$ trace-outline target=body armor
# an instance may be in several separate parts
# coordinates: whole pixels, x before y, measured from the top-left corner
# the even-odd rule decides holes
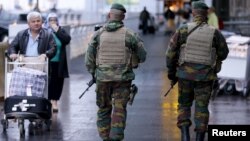
[[[205,65],[214,66],[216,62],[216,49],[213,47],[212,46],[215,29],[215,28],[212,27],[206,24],[203,24],[200,26],[190,34],[187,38],[186,44],[183,44],[181,47],[180,52],[179,63],[180,65],[186,62],[192,63]],[[192,23],[188,24],[188,31],[192,30],[196,25],[195,23]]]
[[[97,50],[96,62],[96,66],[97,64],[99,70],[102,70],[103,75],[105,76],[103,80],[101,81],[111,81],[109,80],[118,81],[123,80],[124,72],[128,72],[127,71],[132,69],[132,55],[133,53],[131,49],[124,44],[126,44],[125,39],[126,41],[126,27],[125,29],[124,27],[117,30],[118,31],[108,32],[104,30],[100,36],[100,45]]]
[[[98,49],[97,55],[97,59],[96,61],[98,66],[107,65],[123,65],[128,64],[130,58],[130,54],[131,54],[128,48],[129,47],[125,47],[125,41],[126,29],[124,28],[120,28],[119,30],[112,32],[103,31],[103,32],[100,37],[100,45]]]

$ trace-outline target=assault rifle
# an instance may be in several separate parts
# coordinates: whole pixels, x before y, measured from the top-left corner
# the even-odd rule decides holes
[[[165,98],[168,94],[173,88],[177,81],[171,81],[171,86],[165,94],[164,96]]]
[[[136,94],[137,94],[138,90],[137,86],[134,84],[132,84],[130,89],[130,93],[129,102],[128,100],[129,105],[132,105]]]
[[[79,97],[80,100],[81,98],[86,92],[87,90],[88,92],[88,90],[95,82],[94,78],[93,80],[92,78],[87,84],[88,86],[85,90]]]

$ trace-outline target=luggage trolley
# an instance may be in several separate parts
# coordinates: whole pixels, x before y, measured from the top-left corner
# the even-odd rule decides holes
[[[233,35],[226,38],[229,50],[229,53],[227,59],[223,61],[222,67],[220,72],[218,74],[218,78],[219,85],[216,94],[220,91],[221,91],[227,94],[231,94],[235,92],[239,92],[244,96],[246,97],[249,91],[250,79],[250,51],[249,47],[250,37],[243,36],[237,35]]]
[[[51,109],[51,104],[48,98],[48,59],[42,60],[41,62],[41,58],[35,57],[24,57],[20,56],[18,61],[12,61],[7,57],[5,57],[5,92],[4,113],[4,117],[1,121],[3,126],[3,130],[5,133],[9,124],[9,120],[17,121],[20,134],[21,139],[25,136],[25,120],[29,120],[28,130],[30,135],[34,135],[36,131],[35,129],[43,129],[44,126],[48,131],[50,130],[52,110]]]

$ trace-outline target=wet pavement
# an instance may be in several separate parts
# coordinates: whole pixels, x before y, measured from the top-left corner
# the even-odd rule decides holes
[[[139,91],[132,106],[128,105],[128,109],[127,124],[125,132],[125,137],[124,141],[180,141],[180,130],[176,127],[177,107],[177,86],[172,90],[167,97],[163,96],[170,86],[170,82],[167,78],[165,63],[165,53],[169,39],[168,36],[164,36],[163,32],[157,32],[156,35],[152,35],[142,36],[148,53],[146,62],[139,67],[136,71],[136,78],[133,83],[137,84]],[[29,135],[27,126],[28,122],[25,122],[26,133],[24,139],[20,139],[17,123],[10,121],[6,134],[2,132],[2,125],[0,125],[0,140],[3,141],[65,141],[101,141],[98,135],[96,124],[96,116],[97,108],[95,98],[95,84],[80,100],[79,97],[81,94],[87,87],[86,83],[91,79],[90,73],[88,74],[84,65],[84,56],[80,56],[70,61],[70,78],[66,80],[65,85],[61,99],[59,103],[59,113],[53,113],[51,131],[39,131],[34,135]],[[213,101],[211,100],[209,108],[210,110],[210,120],[209,124],[217,124],[221,125],[228,124],[250,124],[250,100],[247,99],[239,95],[218,95]],[[193,131],[193,124],[191,127],[191,140],[195,140],[195,134]],[[3,117],[2,104],[1,102],[1,110],[0,117]]]

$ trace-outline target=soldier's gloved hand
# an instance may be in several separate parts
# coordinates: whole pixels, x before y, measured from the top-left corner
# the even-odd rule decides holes
[[[174,86],[178,81],[178,79],[174,80],[171,80],[171,86]]]
[[[10,59],[14,61],[15,60],[19,57],[18,56],[17,54],[12,54],[8,57],[10,57]]]
[[[177,78],[175,74],[168,74],[169,81],[170,79],[171,81],[171,86],[173,86],[177,83],[178,79],[178,76]]]
[[[94,83],[96,83],[96,79],[94,74],[92,74],[92,79]]]

